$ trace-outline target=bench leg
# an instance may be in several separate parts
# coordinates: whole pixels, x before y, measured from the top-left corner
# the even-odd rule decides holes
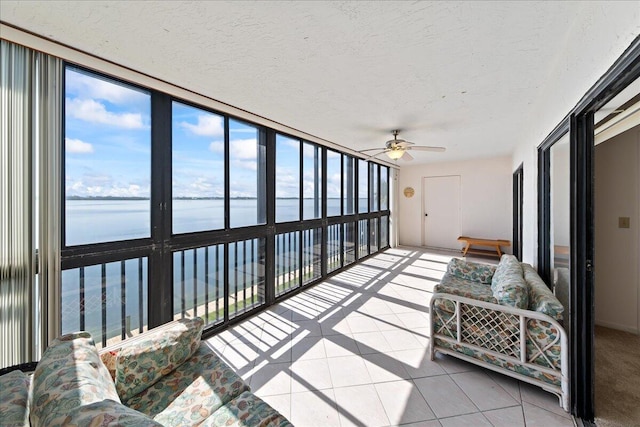
[[[501,249],[499,245],[496,245],[496,250],[498,254],[499,257],[501,257],[503,253],[502,254]]]
[[[467,243],[463,251],[463,256],[466,256],[468,249],[469,251],[470,246],[470,245],[471,244]]]

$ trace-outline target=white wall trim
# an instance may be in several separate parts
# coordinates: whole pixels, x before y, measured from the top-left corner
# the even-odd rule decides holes
[[[612,329],[619,330],[632,333],[637,335],[640,334],[640,329],[631,327],[624,325],[618,324],[614,322],[611,322],[596,320],[595,323],[597,326],[601,326],[606,327]]]

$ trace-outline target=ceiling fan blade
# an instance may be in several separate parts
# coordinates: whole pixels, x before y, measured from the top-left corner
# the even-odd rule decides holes
[[[412,156],[407,152],[409,151],[405,151],[403,155],[400,159],[404,161],[409,161],[413,160],[413,156]]]
[[[407,141],[398,141],[396,144],[396,146],[404,149],[414,145],[414,143]]]
[[[413,146],[411,147],[407,147],[408,150],[424,151],[437,152],[442,152],[447,151],[445,147],[425,146]]]
[[[387,149],[383,149],[379,152],[374,154],[371,154],[367,155],[366,160],[373,159],[371,158],[376,158],[381,155],[388,152],[389,151],[391,151]],[[370,149],[369,151],[371,151]]]
[[[379,148],[366,149],[364,150],[360,150],[357,152],[363,153],[371,151],[381,151],[385,150],[385,148],[381,148],[377,147]]]

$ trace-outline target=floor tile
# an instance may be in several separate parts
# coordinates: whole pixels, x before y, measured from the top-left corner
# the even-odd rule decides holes
[[[325,336],[347,334],[351,334],[352,332],[347,320],[345,317],[330,317],[330,318],[323,320],[320,324],[322,335]]]
[[[574,422],[570,419],[541,408],[525,401],[523,404],[523,411],[527,427],[547,427],[551,426],[558,427],[574,427]]]
[[[385,314],[381,315],[377,315],[374,321],[379,331],[393,330],[397,330],[402,328],[405,326],[398,317],[397,315],[393,314]]]
[[[428,326],[430,321],[427,314],[419,311],[411,311],[413,312],[401,313],[397,315],[397,316],[404,326],[413,331],[416,328],[423,328]]]
[[[351,331],[353,334],[369,332],[379,332],[378,328],[375,323],[373,319],[367,316],[351,314],[346,318]]]
[[[442,427],[442,424],[437,420],[432,420],[428,421],[422,421],[414,423],[401,424],[402,427]]]
[[[292,378],[291,387],[292,393],[306,391],[318,390],[332,388],[331,376],[326,358],[312,360],[302,360],[293,362],[290,369]]]
[[[252,391],[260,396],[277,395],[287,393],[291,393],[290,363],[271,364],[267,363],[254,372],[251,378],[250,385]]]
[[[453,380],[473,402],[481,411],[503,408],[520,404],[487,375],[483,372],[467,372],[451,375]]]
[[[340,422],[342,427],[353,426],[363,426],[372,427],[389,425],[389,420],[386,415],[384,408],[374,386],[370,384],[369,385],[353,386],[334,389],[336,400],[339,410]]]
[[[293,322],[297,327],[292,335],[294,336],[298,333],[304,332],[304,336],[307,337],[322,336],[321,325],[315,320],[298,320]]]
[[[346,356],[359,355],[360,353],[358,346],[351,334],[347,334],[343,335],[335,335],[325,336],[322,340],[324,344],[326,356],[329,358],[334,357],[342,357]]]
[[[381,332],[391,347],[391,351],[398,351],[416,349],[423,348],[419,341],[415,338],[411,332],[401,330],[399,331],[385,331]]]
[[[366,354],[393,351],[382,332],[376,331],[374,332],[354,333],[353,337],[361,354]]]
[[[518,405],[513,407],[493,410],[483,412],[484,416],[489,420],[494,427],[525,427],[522,405]]]
[[[412,379],[447,374],[438,362],[430,360],[429,351],[426,349],[414,349],[412,350],[407,350],[394,352],[390,353],[390,356],[401,362]]]
[[[444,369],[447,374],[453,374],[465,372],[476,371],[482,371],[482,368],[477,365],[463,361],[452,356],[436,353],[436,357],[435,361]]]
[[[443,427],[466,427],[470,426],[479,427],[493,427],[491,423],[484,417],[482,413],[474,413],[470,414],[464,415],[447,418],[439,419],[440,422]]]
[[[374,385],[391,424],[396,425],[420,421],[431,420],[436,417],[413,382],[408,379],[403,381],[398,381],[379,383]]]
[[[349,356],[347,357],[336,357],[327,359],[331,375],[331,379],[334,387],[341,387],[365,384],[368,384],[372,382],[368,371],[362,358],[358,356]]]
[[[392,357],[391,354],[383,353],[374,353],[372,354],[361,355],[364,361],[372,381],[375,383],[391,381],[396,381],[402,379],[408,379],[410,377],[403,364],[403,363]]]
[[[291,396],[290,392],[285,394],[280,395],[258,396],[267,403],[286,418],[289,420],[291,419]]]
[[[303,338],[298,340],[292,339],[291,343],[292,361],[315,359],[326,358],[326,355],[323,342],[321,337],[310,337],[308,338]]]
[[[515,379],[504,374],[499,373],[485,368],[485,372],[488,375],[512,397],[517,401],[521,403],[520,389],[519,385],[519,381]]]
[[[478,409],[448,375],[439,376],[415,379],[414,381],[423,396],[438,418],[455,416],[469,413],[478,412]]]
[[[339,415],[335,401],[334,391],[331,389],[327,390],[320,390],[308,392],[294,393],[291,394],[291,423],[297,427],[340,427],[340,421]]]
[[[523,402],[527,402],[566,418],[571,418],[571,415],[562,409],[557,396],[538,387],[527,383],[520,383],[521,397]]]

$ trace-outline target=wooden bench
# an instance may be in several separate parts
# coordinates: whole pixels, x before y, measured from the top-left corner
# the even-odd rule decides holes
[[[496,256],[501,257],[503,253],[500,246],[510,246],[510,241],[506,240],[477,238],[473,237],[461,236],[457,240],[466,244],[463,250],[463,256],[467,256],[467,253],[482,255]],[[494,247],[495,253],[493,251],[477,249],[471,249],[471,246],[475,246]]]

